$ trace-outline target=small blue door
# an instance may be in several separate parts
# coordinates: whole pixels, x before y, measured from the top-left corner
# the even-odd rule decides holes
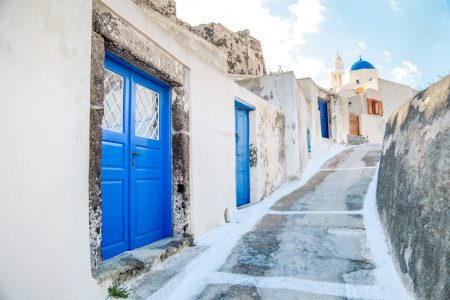
[[[320,112],[321,131],[323,139],[324,138],[329,138],[328,123],[328,113],[327,102],[319,99],[318,102],[318,108]]]
[[[170,236],[170,176],[169,117],[168,88],[118,59],[108,54],[105,63],[105,87],[102,152],[101,170],[102,174],[102,257],[106,259],[127,251]]]
[[[249,125],[248,110],[241,106],[237,104],[235,109],[236,127],[236,188],[237,206],[241,206],[250,203],[250,190],[249,185],[250,181],[249,170]]]

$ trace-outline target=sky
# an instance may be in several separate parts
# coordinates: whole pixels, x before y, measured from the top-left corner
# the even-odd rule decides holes
[[[321,86],[329,88],[331,84],[330,74],[337,51],[342,56],[347,71],[360,56],[377,67],[381,77],[409,85],[421,89],[450,73],[450,0],[177,0],[177,16],[193,25],[212,22],[221,23],[233,31],[249,29],[252,36],[261,41],[268,71],[278,71],[280,67],[284,71],[293,70],[298,78],[311,77]]]

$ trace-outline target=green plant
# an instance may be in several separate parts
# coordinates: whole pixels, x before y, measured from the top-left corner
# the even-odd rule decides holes
[[[129,291],[124,287],[118,284],[114,284],[108,288],[108,296],[111,298],[128,298],[129,294]]]

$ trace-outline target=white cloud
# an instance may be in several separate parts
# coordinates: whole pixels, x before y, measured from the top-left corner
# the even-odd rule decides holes
[[[365,50],[367,48],[366,44],[362,41],[361,41],[357,43],[357,46],[363,50]]]
[[[221,23],[233,31],[249,29],[252,36],[261,41],[268,70],[277,71],[280,65],[284,71],[294,70],[298,77],[312,76],[320,84],[328,86],[330,80],[324,63],[319,60],[304,56],[301,52],[301,47],[306,43],[305,39],[307,34],[318,33],[320,24],[324,18],[325,7],[317,0],[300,0],[289,6],[288,10],[291,14],[290,19],[272,15],[268,8],[264,7],[264,0],[231,0],[223,1],[201,0],[178,0],[177,5],[177,13],[180,18],[194,25],[202,23],[216,22]]]
[[[384,58],[387,62],[391,62],[392,60],[392,55],[389,51],[385,50],[382,53],[382,54]]]
[[[392,76],[395,81],[405,84],[416,86],[418,79],[421,74],[420,70],[418,69],[417,65],[407,61],[403,61],[401,67],[397,67],[392,70],[391,73]]]
[[[395,1],[397,0],[388,0],[388,1],[390,5],[393,10],[398,12],[399,10],[400,12],[400,8],[397,2]]]

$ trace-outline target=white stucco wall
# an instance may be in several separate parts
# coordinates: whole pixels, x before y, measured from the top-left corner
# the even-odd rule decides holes
[[[349,71],[349,83],[354,83],[358,85],[361,85],[366,83],[372,80],[372,81],[377,79],[378,77],[378,70],[374,69],[362,69],[354,71]],[[357,83],[357,80],[359,80],[359,83]]]
[[[307,129],[310,128],[313,118],[310,114],[310,102],[306,98],[301,89],[296,79],[294,85],[297,113],[298,135],[298,139],[297,150],[299,154],[300,166],[301,173],[306,169],[309,160],[308,145]]]
[[[285,134],[286,160],[288,162],[286,168],[287,178],[293,180],[298,178],[301,172],[301,155],[299,151],[299,144],[302,143],[305,148],[305,140],[299,141],[298,110],[299,95],[296,94],[296,81],[294,72],[285,72],[280,74],[273,74],[267,75],[257,78],[253,78],[239,81],[239,84],[265,99],[265,100],[279,109],[284,113],[286,125]]]
[[[338,143],[343,144],[347,144],[347,136],[349,132],[349,108],[347,99],[339,97],[340,96],[333,95],[330,102],[331,104],[331,112],[332,124],[331,128],[332,132],[333,140]]]
[[[382,143],[383,141],[386,122],[384,118],[380,116],[364,114],[360,114],[360,132],[361,136],[367,137],[368,143]]]
[[[365,104],[366,99],[364,95],[365,94],[358,94],[347,98],[348,108],[349,112],[359,115],[359,114],[367,112],[367,104]]]
[[[379,89],[379,93],[380,97],[383,102],[384,120],[385,118],[386,122],[390,115],[395,111],[403,104],[408,100],[412,98],[418,91],[406,85],[401,84],[387,80],[383,79],[379,79],[378,82]]]
[[[0,299],[106,299],[105,288],[99,286],[91,276],[90,265],[88,218],[89,101],[90,75],[91,1],[42,0],[38,1],[0,1],[0,88],[2,92],[0,116],[1,155],[0,166],[0,179],[2,183],[0,191]]]
[[[321,134],[320,113],[318,109],[318,99],[319,95],[317,87],[311,78],[303,78],[296,81],[305,98],[308,105],[308,114],[309,116],[307,124],[307,128],[310,128],[311,143],[316,144],[322,143],[324,139],[323,139]]]

